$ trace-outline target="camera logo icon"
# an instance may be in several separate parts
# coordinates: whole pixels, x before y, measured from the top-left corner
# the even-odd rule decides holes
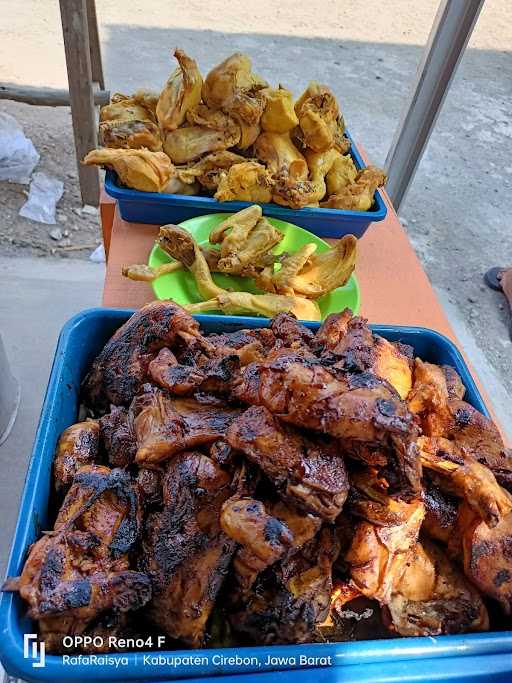
[[[38,642],[38,636],[35,634],[29,633],[24,635],[24,640],[23,655],[24,659],[32,659],[32,668],[45,668],[45,642]]]

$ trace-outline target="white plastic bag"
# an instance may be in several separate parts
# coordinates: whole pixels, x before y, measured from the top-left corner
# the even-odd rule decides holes
[[[41,172],[37,172],[33,174],[30,186],[28,200],[20,209],[19,214],[34,221],[49,224],[56,224],[56,205],[62,196],[64,188],[63,182],[55,178],[49,176]]]
[[[104,246],[102,242],[90,255],[89,258],[92,262],[99,263],[104,263],[106,260]]]
[[[14,117],[4,112],[0,112],[0,181],[5,180],[24,184],[28,184],[33,170],[37,164],[40,157],[31,140],[25,136],[22,128]]]

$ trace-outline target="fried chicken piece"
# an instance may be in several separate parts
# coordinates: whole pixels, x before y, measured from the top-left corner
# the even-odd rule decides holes
[[[240,414],[240,410],[230,407],[200,403],[191,398],[171,398],[165,393],[151,385],[144,385],[144,392],[135,397],[130,407],[129,416],[132,421],[137,443],[136,463],[147,466],[157,464],[186,449],[210,444],[222,437],[233,420]]]
[[[270,202],[272,198],[272,191],[273,183],[270,172],[263,165],[253,161],[249,161],[232,165],[227,172],[221,173],[219,183],[214,197],[220,202],[233,200],[266,203]]]
[[[235,53],[211,70],[205,80],[202,90],[203,101],[212,109],[221,109],[237,121],[241,129],[241,137],[237,147],[244,150],[254,143],[260,131],[259,123],[266,105],[266,99],[263,89],[269,85],[252,71],[252,64],[249,57],[241,53]]]
[[[232,226],[232,230],[223,240],[221,244],[220,255],[217,265],[219,272],[248,276],[256,274],[258,268],[264,267],[269,261],[273,263],[272,249],[283,240],[284,235],[274,227],[272,223],[262,216],[253,227],[247,227],[243,224],[237,224],[235,216],[228,220]]]
[[[326,195],[326,183],[325,178],[339,153],[334,147],[322,152],[313,152],[307,149],[304,154],[310,173],[310,179],[293,178],[286,172],[277,174],[275,179],[274,196],[274,201],[292,208],[301,208],[307,206],[318,206],[318,202]]]
[[[129,96],[120,93],[116,93],[112,95],[110,103],[100,108],[99,120],[101,130],[101,123],[112,121],[135,122],[144,122],[144,121],[156,123],[154,112],[145,99],[141,95],[141,93]]]
[[[299,122],[294,109],[293,100],[293,94],[288,90],[280,86],[277,88],[266,88],[263,92],[267,101],[261,119],[261,127],[263,131],[281,134],[289,132],[295,128]]]
[[[465,574],[479,590],[498,601],[507,616],[512,613],[512,556],[510,550],[512,546],[512,513],[508,514],[501,519],[498,524],[491,528],[472,509],[467,503],[462,503],[457,523],[456,538],[462,540],[463,560]]]
[[[191,338],[201,338],[199,331],[199,324],[179,306],[169,301],[159,301],[148,304],[132,315],[127,322],[116,331],[92,364],[91,368],[83,383],[82,389],[84,402],[97,413],[104,414],[111,405],[128,405],[144,383],[149,363],[159,350],[165,346],[172,347],[180,335],[186,334]]]
[[[127,278],[136,281],[140,281],[151,282],[164,275],[173,273],[184,269],[183,264],[179,261],[173,261],[156,267],[151,267],[146,264],[133,264],[122,268],[122,275]]]
[[[227,255],[237,250],[243,245],[243,241],[249,232],[255,227],[257,223],[262,217],[262,208],[255,203],[228,217],[210,231],[209,240],[211,244],[221,244],[222,255]],[[230,230],[232,231],[227,235],[225,234]]]
[[[369,211],[374,203],[374,197],[376,189],[385,185],[387,178],[385,172],[372,165],[359,171],[355,182],[339,189],[336,194],[330,195],[326,201],[320,203],[321,208],[328,208],[355,211]]]
[[[314,440],[305,437],[289,427],[281,424],[264,406],[253,406],[231,424],[226,434],[226,441],[234,448],[244,453],[249,460],[259,466],[275,485],[283,497],[304,510],[317,515],[328,521],[333,521],[340,513],[348,493],[349,483],[343,459],[336,443],[318,438]]]
[[[152,579],[154,596],[147,609],[147,614],[153,622],[172,638],[176,638],[193,647],[202,646],[205,628],[219,590],[224,580],[235,549],[235,542],[222,531],[219,521],[222,504],[236,492],[229,474],[205,455],[195,452],[185,452],[180,454],[169,463],[163,484],[163,510],[149,516],[143,541],[142,566]]]
[[[272,174],[276,174],[285,172],[291,179],[298,180],[307,180],[309,171],[307,163],[304,157],[295,146],[292,141],[289,133],[262,132],[258,137],[254,144],[254,155],[263,163],[264,163]]]
[[[346,284],[355,267],[357,248],[357,239],[352,235],[345,235],[336,245],[324,252],[316,253],[316,245],[307,245],[297,252],[288,256],[283,259],[280,270],[271,278],[277,293],[302,295],[316,299],[333,290]]]
[[[97,420],[88,420],[70,426],[62,432],[56,447],[53,464],[53,476],[55,489],[59,493],[65,493],[69,488],[77,471],[85,465],[91,465],[97,463],[99,458],[99,436],[100,428]]]
[[[128,555],[140,535],[141,513],[137,492],[128,474],[122,470],[93,465],[82,467],[77,473],[57,517],[53,532],[44,536],[33,545],[20,577],[7,579],[2,590],[17,591],[29,605],[29,616],[39,621],[39,630],[49,652],[62,652],[62,638],[67,635],[80,635],[105,611],[124,612],[142,607],[151,598],[151,584],[146,574],[130,570]]]
[[[332,588],[332,566],[339,552],[339,545],[332,527],[324,527],[316,536],[288,559],[273,566],[259,576],[255,584],[238,609],[234,610],[230,620],[234,629],[247,635],[256,643],[262,644],[281,643],[299,643],[311,640],[316,628],[323,622],[329,611]]]
[[[199,296],[203,299],[208,299],[225,293],[227,291],[216,285],[213,279],[205,256],[197,243],[190,233],[181,227],[170,224],[165,225],[160,228],[157,240],[158,245],[170,256],[183,264],[190,271],[194,278]]]
[[[359,476],[351,478],[351,482],[360,495],[350,505],[351,512],[365,520],[358,524],[349,550],[345,558],[349,565],[352,582],[363,595],[377,600],[382,604],[389,604],[393,590],[406,568],[410,555],[410,551],[416,544],[425,513],[424,503],[419,499],[408,502],[395,500],[380,490],[374,477],[359,472]]]
[[[157,125],[151,121],[129,120],[110,120],[99,123],[99,134],[100,144],[106,147],[113,148],[137,149],[145,148],[153,152],[160,152],[162,149],[162,141],[159,129]]]
[[[333,147],[337,136],[343,135],[345,126],[337,104],[336,99],[330,88],[315,81],[311,81],[306,89],[295,104],[295,110],[303,136],[304,144],[315,152],[323,152]]]
[[[403,636],[431,636],[487,630],[490,626],[487,611],[479,593],[450,562],[441,550],[431,542],[424,540],[411,550],[409,560],[400,578],[395,584],[391,598],[387,604],[387,611],[390,621],[390,628]]]
[[[244,157],[227,150],[218,152],[214,152],[205,156],[186,167],[177,169],[178,176],[184,183],[193,183],[196,179],[204,187],[208,190],[213,191],[217,189],[220,179],[221,173],[230,169],[234,165],[247,161]]]
[[[219,130],[197,125],[182,127],[166,134],[163,143],[163,149],[174,164],[184,164],[193,161],[206,154],[226,150],[240,142],[240,126],[227,116],[225,128]]]
[[[422,463],[424,467],[444,475],[445,485],[459,496],[465,499],[470,506],[490,528],[497,525],[501,519],[512,511],[512,495],[498,484],[491,470],[477,461],[478,460],[463,448],[458,447],[457,443],[440,437],[432,437],[420,436],[417,442]]]
[[[99,421],[100,437],[100,441],[107,455],[109,464],[115,467],[126,467],[131,464],[134,460],[137,449],[135,435],[133,431],[133,426],[128,418],[128,412],[125,408],[113,405],[110,407],[111,412],[101,417]]]
[[[232,384],[238,379],[240,368],[240,357],[235,353],[212,359],[200,367],[187,365],[179,364],[174,354],[168,349],[164,347],[150,364],[148,370],[148,374],[152,381],[172,394],[178,396],[192,395],[196,391],[225,394],[229,392]]]
[[[152,152],[146,149],[116,149],[103,148],[90,151],[81,162],[85,165],[97,165],[113,169],[118,175],[121,182],[128,187],[145,192],[162,192],[169,181],[176,173],[175,169],[168,156],[162,152]]]
[[[343,155],[338,153],[334,158],[333,164],[331,166],[325,177],[326,183],[327,194],[332,195],[337,193],[345,187],[350,185],[355,182],[358,172],[350,154]]]
[[[174,56],[178,62],[178,68],[170,75],[165,86],[160,95],[156,108],[156,114],[161,130],[166,133],[176,130],[185,120],[187,112],[201,102],[202,78],[195,60],[187,56],[183,50],[175,49]]]
[[[221,311],[227,315],[235,315],[254,314],[270,318],[282,312],[287,312],[291,313],[301,320],[317,321],[321,319],[321,313],[317,303],[303,297],[272,294],[252,294],[248,292],[226,292],[209,300],[194,304],[189,304],[184,307],[189,313],[194,314],[216,310]]]

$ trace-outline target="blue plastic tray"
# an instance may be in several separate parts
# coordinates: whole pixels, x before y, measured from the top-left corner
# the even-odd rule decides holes
[[[221,212],[234,213],[248,206],[249,202],[234,201],[230,202],[220,202],[207,196],[190,196],[147,192],[143,192],[126,188],[119,184],[117,174],[113,171],[107,171],[105,182],[105,189],[108,194],[117,199],[121,216],[125,221],[163,225],[167,223],[177,223],[201,215]],[[271,203],[261,205],[265,215],[283,220],[300,226],[319,236],[337,238],[347,234],[353,234],[358,238],[362,236],[371,223],[383,220],[388,212],[381,192],[377,191],[372,209],[366,212],[362,212],[317,208],[292,209]],[[347,133],[351,143],[350,152],[357,168],[364,168],[365,164],[352,139]]]
[[[293,669],[293,662],[288,658],[304,656],[332,657],[332,667],[328,671],[321,669],[323,680],[355,680],[344,676],[345,667],[348,675],[358,665],[357,680],[362,683],[388,679],[382,677],[397,669],[397,661],[460,657],[461,681],[464,668],[477,655],[491,655],[508,652],[501,663],[512,662],[512,632],[473,634],[432,638],[406,638],[383,640],[214,650],[208,649],[192,652],[208,659],[203,666],[185,665],[178,667],[144,664],[144,653],[124,653],[118,656],[126,657],[126,665],[89,666],[85,664],[64,665],[60,656],[47,656],[45,668],[32,668],[33,660],[23,658],[23,634],[34,632],[35,626],[26,615],[26,607],[17,594],[3,593],[0,602],[0,659],[8,673],[28,681],[82,681],[94,678],[104,681],[160,681],[228,674],[259,673],[275,669]],[[14,577],[21,572],[28,548],[50,524],[48,517],[48,502],[51,484],[51,464],[59,433],[76,420],[80,383],[93,359],[113,333],[133,312],[126,310],[97,308],[82,312],[70,320],[64,327],[60,335],[21,501],[19,516],[9,560],[7,574]],[[427,361],[451,365],[458,371],[467,390],[466,399],[483,413],[488,414],[476,387],[460,354],[452,343],[442,335],[427,329],[376,325],[372,330],[393,341],[402,341],[413,346],[416,353]],[[205,332],[222,332],[268,324],[268,319],[216,316],[196,316]],[[237,656],[254,658],[251,664],[221,663],[215,658]],[[289,660],[266,667],[265,662],[269,653]],[[190,656],[191,650],[166,653],[175,657]],[[419,671],[417,664],[412,661],[406,666]],[[436,665],[436,672],[442,671],[443,663]],[[308,323],[315,330],[319,323]],[[428,681],[430,676],[427,668],[425,672]],[[382,676],[375,680],[375,672]]]

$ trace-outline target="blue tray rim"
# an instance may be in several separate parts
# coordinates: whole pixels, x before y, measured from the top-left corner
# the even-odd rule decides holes
[[[252,204],[251,202],[235,201],[220,202],[211,197],[204,196],[168,194],[152,192],[145,192],[122,187],[117,183],[118,177],[114,170],[107,170],[105,178],[105,191],[114,198],[124,202],[151,203],[168,206],[185,206],[203,209],[211,209],[212,213],[237,211]],[[265,214],[271,215],[293,222],[292,216],[323,218],[328,222],[335,221],[340,218],[357,220],[357,222],[376,222],[381,221],[387,216],[387,208],[381,190],[376,190],[375,195],[375,209],[363,212],[336,209],[312,208],[293,209],[273,203],[264,203],[260,204]],[[349,132],[346,129],[345,133],[351,143],[350,153],[358,169],[367,167]]]
[[[273,645],[270,652],[277,657],[299,657],[301,653],[313,656],[332,656],[333,666],[345,666],[413,660],[422,657],[478,656],[512,652],[512,631],[466,634],[458,636],[423,637],[298,645]],[[91,677],[91,669],[85,664],[63,667],[60,656],[47,655],[45,669],[32,669],[29,660],[23,659],[23,640],[16,637],[16,614],[13,606],[14,594],[2,592],[0,603],[0,658],[8,673],[33,681],[82,681]],[[49,437],[52,409],[58,389],[59,377],[63,367],[65,350],[70,336],[78,325],[90,316],[117,317],[121,323],[134,313],[134,309],[106,308],[98,307],[81,311],[66,322],[60,333],[34,443],[40,443],[42,450]],[[29,463],[7,566],[7,575],[16,575],[21,567],[29,545],[29,519],[32,514],[42,468],[34,448]],[[390,333],[425,337],[448,348],[458,365],[457,369],[467,389],[474,393],[476,407],[488,416],[488,411],[462,356],[453,342],[441,333],[423,327],[371,324],[372,331],[383,336]],[[170,678],[169,666],[152,666],[149,671],[143,664],[143,653],[119,653],[129,659],[129,667],[121,668],[104,667],[108,675],[104,680],[124,682],[142,680],[164,680]],[[269,320],[264,318],[196,315],[197,322],[212,324],[235,324],[239,327],[268,326]],[[270,647],[237,647],[196,651],[212,657],[217,653],[227,657],[236,655],[266,657]],[[249,672],[247,667],[230,667],[227,672],[222,666],[212,664],[199,674],[206,677]],[[197,667],[180,668],[180,677],[191,678],[198,675]],[[172,656],[186,656],[192,654],[190,650],[169,651]],[[321,323],[307,321],[308,328],[317,329]]]

